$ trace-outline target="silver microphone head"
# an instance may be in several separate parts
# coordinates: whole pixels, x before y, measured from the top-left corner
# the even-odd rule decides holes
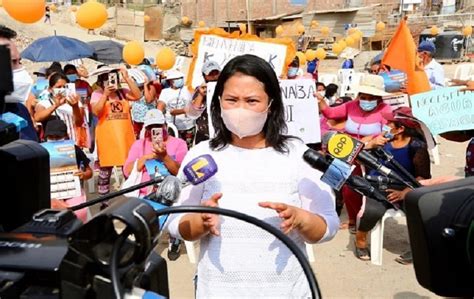
[[[161,203],[168,206],[172,206],[178,199],[180,195],[181,189],[181,182],[176,176],[169,175],[162,181],[159,187],[156,192],[156,200]]]

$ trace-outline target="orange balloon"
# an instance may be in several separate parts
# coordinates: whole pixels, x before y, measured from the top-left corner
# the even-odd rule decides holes
[[[183,25],[187,25],[189,22],[189,18],[187,16],[183,16],[181,20],[181,21]]]
[[[45,13],[45,9],[46,5],[45,0],[3,0],[2,4],[8,14],[14,19],[20,22],[29,24],[34,23],[42,19]]]
[[[340,43],[334,43],[332,47],[332,52],[337,55],[341,53],[343,50],[342,45],[341,47]]]
[[[71,6],[70,10],[73,12],[76,12],[77,10],[77,6]]]
[[[433,25],[430,29],[431,36],[432,35],[437,35],[439,34],[439,30],[437,26],[435,25]]]
[[[346,44],[349,46],[353,46],[355,44],[355,40],[350,36],[346,38]]]
[[[307,61],[311,61],[315,59],[316,57],[316,52],[314,50],[310,49],[308,49],[305,53],[305,54]]]
[[[2,0],[0,0],[0,7],[4,6],[3,5]]]
[[[89,2],[82,4],[79,8],[76,14],[76,20],[79,25],[84,28],[89,29],[95,29],[99,28],[104,25],[108,18],[107,11],[105,5],[97,2],[93,2],[89,1]]]
[[[246,33],[247,31],[247,29],[246,24],[241,23],[240,25],[239,23],[239,28],[242,33]]]
[[[206,23],[203,21],[199,21],[198,26],[202,28],[206,26]]]
[[[376,26],[376,31],[381,32],[379,31],[383,31],[385,28],[385,23],[381,21],[377,23]]]
[[[357,29],[353,27],[351,27],[352,28],[349,28],[347,33],[349,34],[347,35],[351,35],[357,31]]]
[[[306,64],[306,57],[304,53],[299,51],[296,54],[296,55],[299,59],[300,65],[302,65]]]
[[[319,23],[315,20],[314,19],[311,23],[311,28],[314,29],[318,27],[319,25]]]
[[[52,12],[56,12],[57,10],[57,6],[54,4],[53,3],[50,7],[50,9]]]
[[[463,35],[467,37],[467,36],[471,36],[473,31],[472,26],[468,25],[469,26],[465,26],[462,30]]]
[[[323,36],[325,36],[329,35],[330,30],[329,27],[325,26],[324,25],[321,29],[321,32]]]
[[[275,31],[277,35],[281,35],[282,34],[284,30],[282,26],[280,25],[276,27]]]
[[[297,26],[297,30],[298,34],[301,34],[305,32],[305,28],[304,25],[300,24]]]
[[[130,41],[124,46],[123,51],[123,60],[129,64],[133,65],[137,65],[141,63],[144,59],[145,55],[144,49],[141,44],[137,41]]]
[[[144,17],[144,21],[145,23],[150,22],[151,18],[150,16],[146,15]]]
[[[337,43],[339,44],[341,48],[341,53],[347,46],[347,44],[345,40],[341,40]]]
[[[165,71],[171,69],[174,65],[176,61],[176,56],[174,52],[171,48],[165,47],[167,48],[163,48],[157,53],[156,60],[156,64],[159,69]]]
[[[316,51],[316,58],[319,60],[323,60],[325,59],[327,54],[325,50],[322,48],[318,48]]]

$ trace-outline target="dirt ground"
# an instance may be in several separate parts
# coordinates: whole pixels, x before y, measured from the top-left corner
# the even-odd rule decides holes
[[[437,296],[419,286],[416,280],[413,267],[401,265],[395,262],[394,258],[408,249],[407,232],[405,219],[395,220],[389,219],[386,223],[382,266],[376,266],[368,262],[363,262],[354,257],[354,238],[345,230],[340,230],[334,239],[329,242],[312,246],[317,260],[312,265],[317,277],[323,296],[327,298],[393,298],[397,299],[408,298],[433,298]],[[68,17],[56,18],[53,13],[53,25],[44,24],[40,22],[32,25],[25,25],[15,22],[0,8],[0,22],[34,39],[54,34],[70,36],[85,41],[104,39],[109,38],[96,35],[89,35],[85,30],[66,22],[59,22],[58,19],[64,20]],[[171,298],[193,298],[193,277],[196,265],[190,263],[184,250],[182,256],[176,261],[168,262]],[[466,143],[452,143],[438,137],[441,165],[432,165],[432,173],[434,177],[442,175],[454,175],[463,176],[464,156]],[[335,72],[341,64],[341,60],[326,60],[321,63],[321,72]],[[365,53],[356,58],[356,66],[361,66],[377,53]],[[145,46],[146,56],[154,56],[158,50],[157,46],[148,42]],[[451,78],[454,73],[455,65],[445,65],[446,76]],[[29,71],[33,71],[44,65],[24,62]],[[166,244],[162,243],[157,250],[166,256]],[[87,60],[87,66],[93,68],[94,62]],[[97,194],[89,194],[91,199]],[[342,220],[346,219],[344,214]]]

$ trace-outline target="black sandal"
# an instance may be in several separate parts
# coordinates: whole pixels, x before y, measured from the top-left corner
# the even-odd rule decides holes
[[[355,247],[355,251],[356,255],[357,258],[363,261],[370,261],[370,253],[368,248],[361,248]]]

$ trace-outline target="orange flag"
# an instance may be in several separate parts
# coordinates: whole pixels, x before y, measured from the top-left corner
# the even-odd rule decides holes
[[[400,23],[400,24],[383,56],[382,63],[390,66],[391,68],[403,71],[407,74],[407,91],[409,95],[411,95],[423,92],[430,91],[431,87],[427,76],[423,69],[419,63],[417,53],[417,48],[413,38],[404,18]]]

